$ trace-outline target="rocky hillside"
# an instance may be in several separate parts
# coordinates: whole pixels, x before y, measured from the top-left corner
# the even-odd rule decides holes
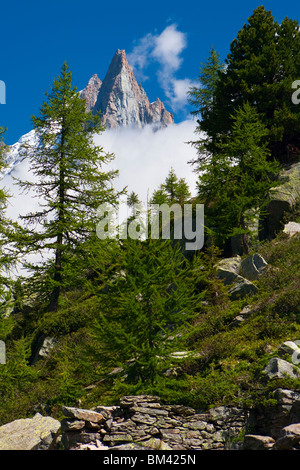
[[[63,417],[60,421],[50,417],[44,417],[38,413],[32,418],[20,419],[0,427],[0,450],[100,450],[117,451],[130,450],[141,451],[145,450],[164,451],[232,450],[295,450],[300,448],[300,393],[278,388],[274,395],[276,399],[276,411],[271,414],[269,409],[253,410],[238,407],[222,406],[210,409],[207,413],[200,412],[190,407],[179,405],[161,403],[160,397],[143,395],[121,397],[119,404],[114,406],[96,406],[92,409],[86,409],[62,406]],[[264,429],[259,425],[263,421]],[[259,435],[257,431],[265,433]]]

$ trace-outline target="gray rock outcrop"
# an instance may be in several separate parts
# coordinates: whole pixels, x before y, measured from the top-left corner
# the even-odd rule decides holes
[[[257,253],[254,254],[246,257],[241,263],[241,275],[245,278],[251,281],[256,280],[258,280],[260,276],[264,271],[267,266],[267,263],[261,255]]]
[[[279,450],[289,450],[293,449],[300,448],[300,423],[296,423],[287,426],[282,429],[281,432],[280,436],[274,445],[274,449]]]
[[[80,96],[86,101],[86,107],[87,111],[92,111],[96,103],[99,91],[101,87],[102,83],[97,74],[94,74],[90,79],[87,86],[80,92]]]
[[[300,233],[300,223],[292,222],[288,222],[290,223],[285,224],[283,231],[285,233],[289,236],[291,237],[298,233]]]
[[[265,210],[266,215],[263,218],[262,223],[262,227],[260,235],[260,240],[269,239],[273,239],[279,231],[280,232],[283,228],[283,219],[285,212],[291,211],[300,197],[300,163],[295,163],[288,168],[281,171],[280,178],[280,184],[269,191],[269,196],[270,200]]]
[[[61,425],[59,421],[51,417],[44,417],[38,413],[32,418],[19,419],[0,427],[0,450],[46,450],[53,446]]]
[[[255,254],[246,258],[242,261],[239,255],[229,258],[227,258],[219,262],[216,267],[216,276],[223,281],[225,285],[233,285],[228,291],[232,300],[253,295],[257,292],[257,286],[246,276],[248,276],[253,280],[258,278],[258,275],[262,273],[263,267],[262,269],[263,264],[266,265],[266,262],[262,263],[260,255]],[[254,260],[256,260],[259,267],[259,270],[256,266]]]
[[[300,369],[293,364],[287,361],[277,357],[273,357],[268,364],[264,369],[264,373],[268,379],[281,378],[291,377],[295,379],[300,377]]]

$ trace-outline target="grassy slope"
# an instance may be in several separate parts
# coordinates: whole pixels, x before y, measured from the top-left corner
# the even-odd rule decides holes
[[[241,301],[230,301],[223,288],[216,282],[216,296],[210,298],[197,317],[191,331],[184,339],[183,347],[198,354],[196,358],[182,361],[177,364],[176,375],[163,376],[155,387],[149,388],[139,384],[129,386],[122,378],[110,375],[111,367],[86,354],[86,347],[93,342],[89,325],[98,308],[92,299],[81,301],[79,293],[73,292],[68,301],[70,305],[54,317],[43,319],[42,330],[48,335],[61,331],[60,344],[47,359],[40,361],[34,366],[27,365],[35,329],[42,326],[33,311],[28,313],[26,323],[28,334],[14,339],[14,346],[8,358],[7,365],[0,368],[0,391],[1,395],[0,424],[22,417],[29,416],[38,411],[59,417],[61,404],[89,407],[102,403],[115,403],[122,394],[149,393],[159,394],[165,400],[184,404],[203,409],[222,404],[243,404],[248,406],[255,403],[272,402],[272,391],[279,386],[300,389],[300,381],[288,379],[265,382],[261,372],[272,356],[277,356],[279,344],[287,340],[300,339],[300,236],[288,238],[282,234],[274,240],[260,245],[257,251],[263,255],[269,264],[267,271],[258,282],[259,290],[257,296]],[[233,320],[245,306],[251,304],[251,313],[248,319],[236,327],[232,327]],[[5,327],[7,331],[19,331],[25,323],[23,318],[17,326],[8,319]]]

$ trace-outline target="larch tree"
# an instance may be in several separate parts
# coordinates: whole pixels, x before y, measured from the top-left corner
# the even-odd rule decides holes
[[[142,241],[129,238],[119,260],[119,267],[116,274],[99,294],[99,314],[94,327],[96,343],[94,354],[112,368],[118,366],[122,367],[127,376],[128,382],[140,382],[144,384],[155,384],[162,375],[162,371],[168,367],[171,353],[177,350],[181,341],[181,335],[176,335],[180,331],[187,331],[190,327],[204,293],[195,295],[196,278],[202,273],[197,269],[199,261],[189,262],[177,246],[173,246],[170,240],[157,240],[149,239]]]
[[[6,295],[10,295],[11,285],[11,269],[15,264],[18,257],[18,253],[15,249],[14,245],[16,238],[22,229],[16,222],[11,220],[8,216],[8,203],[10,195],[5,187],[1,185],[0,192],[0,297],[5,300]],[[4,137],[6,130],[0,126],[0,174],[4,174],[7,168],[5,157],[6,150],[7,148],[4,142]]]
[[[34,128],[39,138],[39,144],[34,148],[24,147],[22,156],[30,160],[30,170],[35,177],[35,181],[18,181],[25,190],[33,190],[40,199],[38,210],[21,217],[27,224],[27,232],[21,241],[28,253],[37,252],[48,252],[52,257],[46,265],[49,298],[48,303],[48,311],[57,311],[60,295],[67,278],[68,260],[74,258],[88,237],[94,236],[97,218],[97,209],[101,203],[117,204],[117,196],[112,183],[118,172],[104,167],[111,162],[115,155],[105,153],[102,147],[95,144],[93,136],[104,130],[99,116],[86,111],[85,103],[72,83],[72,75],[67,63],[65,62],[57,79],[54,80],[50,93],[46,93],[47,100],[42,103],[39,116],[32,116]],[[38,265],[29,265],[33,269],[37,269]],[[46,268],[44,263],[42,270]]]
[[[232,117],[233,125],[232,133],[218,145],[218,151],[213,165],[208,161],[202,162],[201,173],[198,183],[198,198],[205,203],[207,223],[212,227],[218,244],[224,244],[231,236],[240,236],[244,253],[248,254],[250,249],[249,240],[252,235],[251,228],[261,215],[267,201],[267,194],[270,188],[276,185],[276,176],[279,171],[279,162],[269,159],[270,153],[268,147],[268,131],[261,121],[258,113],[249,103],[245,103]]]

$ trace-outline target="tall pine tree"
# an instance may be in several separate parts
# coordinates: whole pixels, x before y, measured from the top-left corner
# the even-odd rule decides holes
[[[220,72],[222,72],[224,68],[224,64],[221,60],[218,52],[213,47],[206,62],[207,63],[201,63],[197,84],[190,88],[188,94],[190,103],[194,108],[191,114],[199,119],[197,121],[196,133],[198,137],[197,141],[189,142],[198,149],[198,159],[201,160],[209,155],[213,155],[214,145],[216,139],[218,126],[216,122],[211,122],[210,118],[213,114],[214,106],[215,108],[217,86],[220,79]],[[205,133],[209,129],[209,134]]]
[[[290,146],[300,149],[300,141],[299,137],[300,119],[297,106],[293,105],[291,98],[293,81],[298,79],[300,67],[300,34],[298,21],[285,18],[280,25],[263,6],[258,6],[230,45],[230,52],[225,61],[225,67],[219,72],[214,94],[213,106],[208,102],[203,101],[202,119],[198,122],[197,133],[205,132],[211,141],[210,149],[212,153],[223,137],[231,132],[233,123],[232,117],[237,109],[247,102],[251,104],[260,115],[261,120],[268,130],[270,156],[274,157],[283,162],[290,159]],[[204,93],[199,89],[200,95]]]
[[[39,116],[32,116],[34,128],[40,140],[36,148],[24,148],[23,156],[29,158],[31,171],[35,177],[35,181],[19,181],[22,188],[34,190],[40,199],[40,210],[22,217],[28,224],[28,233],[22,240],[29,252],[50,252],[52,257],[46,266],[49,295],[49,311],[56,311],[58,307],[59,297],[67,278],[68,260],[74,258],[85,240],[95,232],[98,206],[103,202],[116,203],[116,195],[111,183],[118,172],[108,170],[105,166],[113,159],[113,155],[105,153],[102,148],[94,143],[93,136],[104,130],[99,117],[86,112],[85,102],[72,84],[72,75],[67,63],[64,63],[59,76],[54,82],[50,93],[46,93],[47,100],[42,103]],[[30,265],[32,269],[37,269],[38,265]],[[30,223],[36,225],[30,230]],[[45,271],[45,264],[41,267]]]
[[[6,188],[2,186],[0,189],[0,296],[5,298],[6,294],[10,292],[11,284],[11,274],[10,270],[14,265],[16,261],[18,253],[15,249],[14,244],[17,234],[19,234],[21,229],[15,221],[10,220],[7,213],[8,205],[8,201],[10,196]],[[4,142],[4,137],[6,130],[0,127],[0,174],[4,174],[5,170],[8,168],[5,160],[6,146]]]
[[[275,177],[279,170],[278,162],[269,160],[270,152],[267,147],[268,129],[261,123],[258,112],[249,103],[245,103],[232,117],[233,123],[232,133],[218,145],[218,152],[213,164],[209,161],[202,162],[201,173],[198,183],[198,192],[200,200],[206,204],[206,219],[209,226],[214,228],[217,244],[224,244],[231,237],[237,235],[241,238],[244,253],[250,253],[249,240],[252,234],[251,228],[261,215],[267,200],[266,196],[270,188],[276,185]]]

